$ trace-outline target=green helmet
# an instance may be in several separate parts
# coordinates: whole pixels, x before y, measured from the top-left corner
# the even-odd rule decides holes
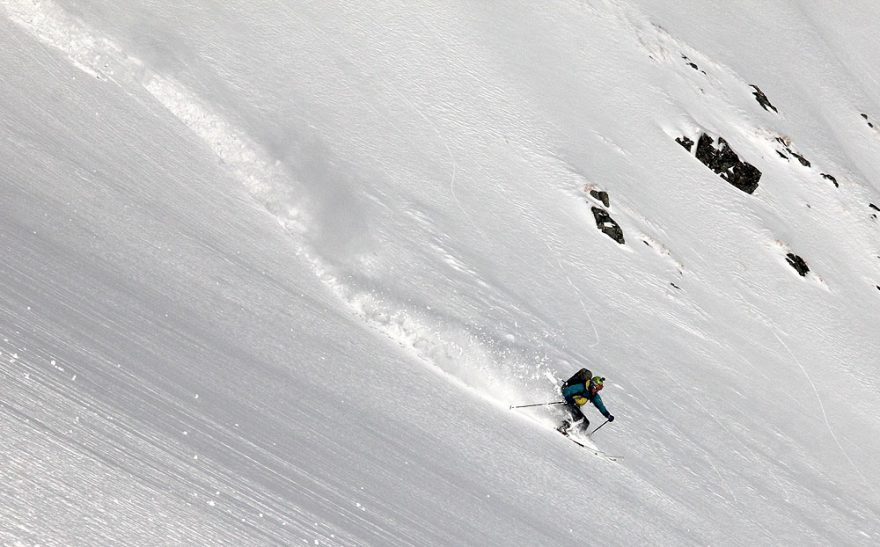
[[[597,391],[602,389],[604,386],[605,377],[595,376],[590,380],[590,385],[595,387]]]

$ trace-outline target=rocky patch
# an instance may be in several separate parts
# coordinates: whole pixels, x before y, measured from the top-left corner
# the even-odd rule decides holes
[[[874,124],[870,121],[869,122],[869,118],[867,114],[862,113],[861,116],[866,122],[867,124],[870,128],[874,128]]]
[[[811,167],[811,162],[809,161],[803,156],[795,152],[791,151],[788,151],[805,167]]]
[[[678,143],[691,153],[694,141],[687,137],[683,136],[675,139],[677,143]]]
[[[595,218],[597,228],[609,237],[614,240],[619,244],[624,245],[625,243],[623,232],[619,225],[612,218],[606,210],[599,207],[593,206],[591,209]]]
[[[698,65],[697,65],[689,59],[686,55],[682,55],[682,57],[685,61],[686,64],[693,69],[702,73],[706,76],[706,72],[700,69]]]
[[[606,208],[610,207],[610,199],[608,193],[604,191],[596,189],[590,189],[589,192],[592,197],[597,200],[601,202]]]
[[[758,86],[754,85],[750,85],[754,90],[753,94],[756,98],[757,102],[761,105],[761,107],[768,111],[772,110],[774,113],[778,113],[777,107],[773,106],[767,97],[764,93]]]
[[[804,278],[810,270],[806,263],[802,258],[798,256],[793,253],[789,252],[786,256],[787,262]]]
[[[719,137],[717,147],[713,138],[704,133],[700,135],[696,148],[696,158],[730,184],[751,195],[757,188],[762,173],[754,166],[740,159],[723,138]],[[675,139],[679,144],[690,152],[693,147],[693,141],[685,136]]]
[[[802,155],[792,150],[791,145],[791,141],[785,138],[777,136],[776,141],[784,147],[785,152],[794,157],[805,167],[811,167],[811,162]],[[777,149],[777,153],[783,158],[788,159],[788,157],[781,151]]]
[[[592,205],[591,208],[596,222],[597,228],[618,243],[624,245],[625,241],[622,229],[619,225],[610,215],[606,209],[610,208],[610,197],[608,193],[594,185],[589,184],[584,187],[584,191],[597,205]],[[604,208],[599,206],[600,203]]]
[[[791,158],[795,158],[804,168],[812,169],[812,162],[796,150],[792,144],[791,140],[787,137],[776,135],[773,138],[777,144],[776,152],[779,157],[791,162]],[[841,187],[835,176],[827,173],[820,173],[822,178],[830,181],[836,188]]]
[[[835,188],[839,188],[839,185],[836,178],[833,176],[829,174],[825,173],[821,173],[821,176],[825,179],[829,180],[834,184]]]

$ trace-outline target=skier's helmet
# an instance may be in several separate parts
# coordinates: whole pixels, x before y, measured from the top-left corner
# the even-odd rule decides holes
[[[598,391],[603,389],[604,385],[605,377],[595,376],[591,380],[591,387]]]

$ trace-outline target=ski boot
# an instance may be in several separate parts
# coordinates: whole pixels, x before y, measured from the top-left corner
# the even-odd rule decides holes
[[[568,420],[563,420],[559,427],[557,427],[557,431],[566,436],[568,436],[568,432],[572,425],[570,421]]]

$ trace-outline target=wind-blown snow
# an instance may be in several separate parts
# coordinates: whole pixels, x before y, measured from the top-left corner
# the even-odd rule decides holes
[[[526,3],[405,2],[272,4],[0,0],[0,129],[0,250],[0,368],[1,382],[0,542],[7,544],[515,544],[873,544],[880,535],[879,467],[880,222],[870,204],[880,205],[880,149],[876,29],[880,13],[870,2],[851,2],[832,11],[791,1],[743,6],[657,0]],[[600,449],[624,458],[615,464],[593,456],[553,432],[560,407],[509,410],[508,405],[558,400],[556,384],[583,365],[608,378],[603,398],[616,419],[593,438]],[[705,133],[725,140],[763,175],[752,196],[732,187],[674,141]],[[605,190],[627,243],[620,246],[596,229],[589,189]],[[801,278],[785,260],[788,252],[804,258],[811,271]],[[752,84],[766,93],[778,113],[759,106]]]

